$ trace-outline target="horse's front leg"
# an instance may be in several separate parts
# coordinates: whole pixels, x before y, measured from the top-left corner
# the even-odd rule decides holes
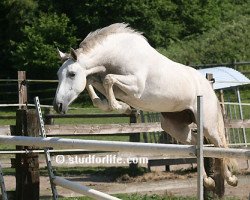
[[[141,96],[140,95],[138,92],[139,90],[137,84],[138,82],[136,77],[132,75],[125,76],[123,75],[107,74],[109,75],[106,75],[103,81],[103,85],[105,89],[107,96],[108,101],[111,108],[118,111],[119,112],[129,114],[131,113],[131,109],[129,105],[123,102],[119,101],[116,100],[113,88],[113,86],[117,86],[122,92],[125,95],[137,97]]]
[[[94,106],[101,109],[101,110],[106,111],[110,111],[112,110],[109,105],[106,99],[102,99],[104,100],[100,99],[100,98],[96,93],[93,87],[90,83],[87,83],[86,88],[88,92]]]

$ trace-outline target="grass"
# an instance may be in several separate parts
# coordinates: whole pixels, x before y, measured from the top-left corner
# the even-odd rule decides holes
[[[104,124],[125,123],[129,123],[129,117],[118,117],[120,118],[114,117],[116,118],[70,118],[64,119],[66,118],[58,119],[54,119],[54,123],[57,124]],[[129,141],[129,136],[115,136],[111,135],[113,136],[90,136],[66,137],[69,138],[87,139],[94,140],[100,140],[121,141]],[[91,114],[104,113],[99,109],[91,107],[90,107],[88,108],[82,108],[69,110],[68,114]],[[15,116],[15,109],[13,108],[5,108],[0,110],[0,116]],[[15,125],[15,119],[1,119],[0,121],[0,125]],[[0,150],[16,149],[14,145],[12,145],[4,144],[0,144]],[[78,105],[73,105],[73,107],[76,106],[80,106]]]
[[[115,117],[111,118],[70,118],[66,119],[64,118],[58,119],[54,119],[54,123],[57,124],[106,124],[125,123],[129,123],[129,117]],[[83,108],[71,110],[68,111],[68,114],[96,114],[105,113],[99,109],[90,107],[91,108]],[[114,111],[113,113],[115,113]]]
[[[0,112],[0,116],[15,116],[15,110],[11,109],[1,109]],[[0,125],[15,125],[15,119],[0,119]]]
[[[87,118],[68,118],[54,119],[54,123],[57,124],[102,124],[121,123],[128,123],[129,121],[129,117],[116,117],[114,118]],[[68,114],[92,114],[105,113],[99,109],[91,107],[84,108],[80,107],[78,108],[80,109],[72,109],[68,111]],[[15,116],[15,109],[11,108],[1,108],[0,112],[0,116]],[[0,125],[14,125],[15,123],[15,119],[1,119],[0,121]],[[80,106],[78,105],[74,105],[71,107]]]
[[[72,177],[72,176],[93,175],[104,176],[109,177],[109,179],[114,181],[119,178],[125,175],[127,175],[131,177],[138,176],[142,175],[148,172],[147,168],[143,167],[139,167],[134,169],[132,169],[128,167],[53,167],[53,168],[55,175],[59,176],[63,176],[67,177],[68,176]],[[6,175],[15,175],[15,169],[13,168],[3,168],[3,174]],[[48,177],[48,172],[46,167],[44,168],[39,168],[40,175],[43,176]]]

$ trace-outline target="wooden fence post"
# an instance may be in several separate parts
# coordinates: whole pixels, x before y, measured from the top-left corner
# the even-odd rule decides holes
[[[133,110],[133,111],[130,116],[130,123],[136,123],[138,122],[138,118],[139,112],[138,114],[137,110]],[[138,167],[138,163],[133,163],[132,161],[129,165],[129,167],[131,171],[131,175],[134,176],[136,175]],[[130,142],[140,142],[140,133],[132,133],[134,134],[130,134],[129,139]]]
[[[19,104],[27,104],[27,91],[26,72],[24,71],[18,71],[18,94]],[[23,106],[19,105],[19,109],[26,107],[27,106]]]
[[[14,163],[16,170],[16,200],[39,200],[39,188],[40,184],[39,179],[39,170],[38,153],[28,153],[26,154],[16,154],[15,162]],[[39,129],[37,116],[35,110],[19,109],[16,113],[16,125],[15,129],[14,134],[20,136],[30,136],[35,137],[39,136]],[[31,147],[17,146],[16,147],[17,150],[30,149],[35,149]]]
[[[135,134],[130,134],[130,138],[129,141],[132,142],[140,142],[140,133],[133,133]],[[138,121],[138,115],[139,115],[136,110],[134,111],[133,112],[130,116],[130,123],[137,123]]]
[[[52,110],[54,109],[50,108],[45,108],[44,111],[44,123],[47,125],[53,125],[54,123],[54,119],[53,118],[45,117],[48,115],[53,113]]]

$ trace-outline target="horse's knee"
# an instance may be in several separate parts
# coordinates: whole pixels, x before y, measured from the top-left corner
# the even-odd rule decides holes
[[[114,84],[114,80],[111,74],[107,74],[104,79],[103,82],[104,85],[109,85],[109,86]]]

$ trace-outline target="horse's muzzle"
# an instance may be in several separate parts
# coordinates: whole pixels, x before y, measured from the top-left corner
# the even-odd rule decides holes
[[[58,113],[63,114],[65,114],[65,110],[63,108],[63,103],[59,102],[56,102],[56,100],[54,100],[53,105],[54,110]]]

